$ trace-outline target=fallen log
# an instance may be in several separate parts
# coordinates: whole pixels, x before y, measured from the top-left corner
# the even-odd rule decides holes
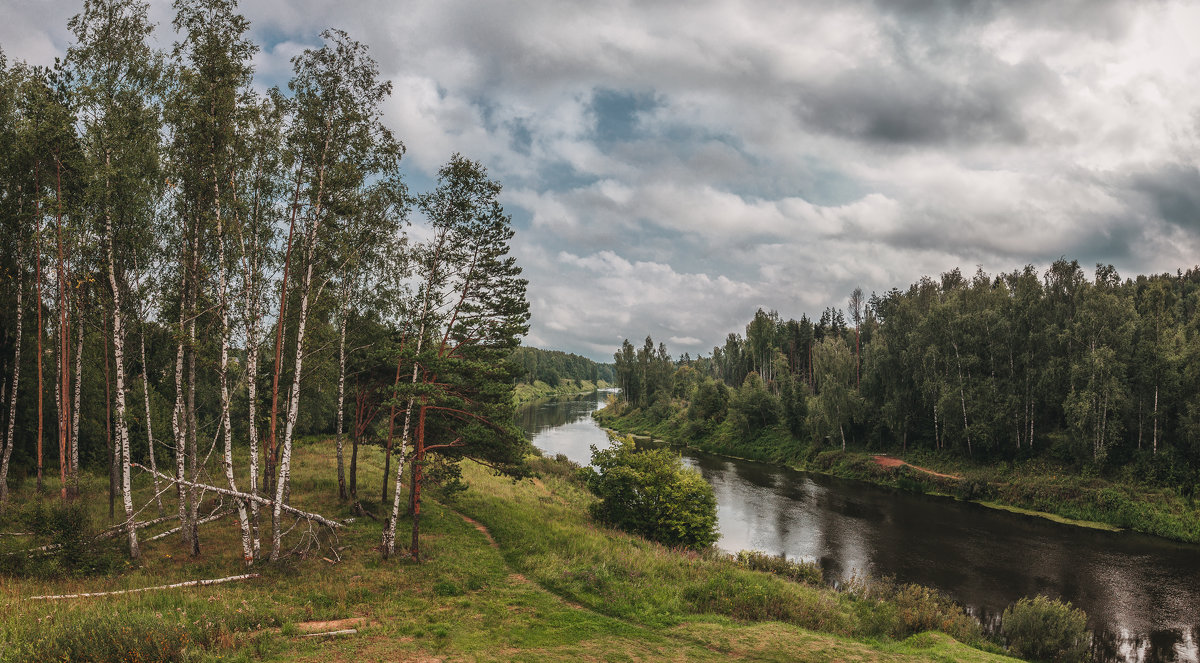
[[[43,595],[28,597],[28,600],[52,600],[99,597],[120,595],[185,587],[194,586],[206,586],[250,579],[260,577],[260,574],[253,573],[214,579],[203,579],[150,587],[104,592],[55,595]]]
[[[132,466],[175,483],[179,483],[189,487],[198,488],[215,492],[219,494],[274,507],[275,501],[261,496],[179,479],[159,472],[155,472],[146,467],[136,463],[131,463]],[[331,528],[338,528],[342,527],[341,523],[330,520],[318,514],[305,512],[285,504],[280,507],[286,512],[321,524]]]

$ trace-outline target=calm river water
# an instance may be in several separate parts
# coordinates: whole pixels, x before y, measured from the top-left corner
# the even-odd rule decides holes
[[[721,539],[717,545],[726,550],[754,549],[820,563],[829,579],[840,580],[856,575],[885,576],[938,588],[956,599],[991,628],[997,626],[1002,609],[1022,597],[1040,593],[1069,600],[1087,612],[1097,639],[1098,661],[1200,661],[1200,546],[1179,544],[1127,532],[1115,533],[1073,527],[948,499],[918,495],[755,462],[736,460],[682,449],[683,463],[697,469],[716,491]],[[591,411],[603,406],[605,394],[553,400],[525,408],[517,416],[537,447],[551,455],[560,453],[584,465],[590,461],[590,445],[607,446],[609,438],[590,418]]]

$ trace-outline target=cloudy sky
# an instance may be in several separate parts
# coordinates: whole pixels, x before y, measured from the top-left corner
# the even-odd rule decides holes
[[[792,318],[840,306],[854,287],[880,292],[952,269],[1004,271],[1065,257],[1114,264],[1122,274],[1173,271],[1200,261],[1200,4],[1093,0],[806,2],[463,2],[443,0],[255,0],[242,2],[262,49],[257,64],[260,84],[285,84],[291,55],[318,43],[323,27],[340,27],[367,43],[395,88],[387,107],[388,122],[407,145],[407,167],[412,186],[422,188],[453,151],[481,161],[505,184],[504,201],[518,228],[514,249],[526,271],[533,317],[528,343],[608,359],[622,338],[652,336],[675,352],[703,353],[743,326],[760,306]],[[47,64],[70,44],[65,22],[80,6],[76,0],[6,0],[0,42],[9,57]],[[153,3],[162,48],[170,46],[170,2]]]

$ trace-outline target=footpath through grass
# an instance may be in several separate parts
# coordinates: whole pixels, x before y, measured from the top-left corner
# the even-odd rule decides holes
[[[728,559],[683,554],[590,524],[585,513],[590,496],[570,480],[567,469],[545,461],[542,480],[513,483],[472,464],[464,468],[471,489],[443,505],[430,500],[423,514],[425,562],[381,561],[377,548],[381,523],[357,519],[320,549],[278,565],[259,564],[260,578],[241,583],[52,602],[28,600],[33,595],[119,590],[244,573],[235,516],[201,526],[202,555],[189,559],[175,536],[143,544],[143,559],[127,564],[117,542],[98,552],[110,565],[102,575],[54,578],[0,576],[0,661],[383,661],[539,661],[736,660],[989,661],[1002,659],[936,632],[912,633],[945,627],[994,649],[963,623],[923,624],[919,619],[944,619],[944,613],[915,614],[930,602],[900,590],[888,600],[833,592],[738,567]],[[293,503],[298,507],[345,519],[351,510],[336,497],[331,443],[312,441],[298,446]],[[366,618],[356,635],[304,638],[302,621]],[[362,449],[360,495],[379,496],[382,458],[375,447]],[[32,544],[26,537],[1,537],[0,554]],[[19,508],[0,518],[0,531],[17,531]],[[100,520],[108,517],[103,499],[86,502]],[[87,495],[103,495],[103,478],[90,479]],[[471,517],[490,530],[497,547],[463,517]],[[139,478],[139,497],[149,497],[149,479]],[[23,491],[17,501],[33,498]]]

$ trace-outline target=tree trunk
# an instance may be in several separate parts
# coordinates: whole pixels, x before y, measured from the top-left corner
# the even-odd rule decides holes
[[[112,332],[115,369],[115,376],[117,433],[120,452],[122,497],[128,531],[130,558],[137,559],[140,555],[136,530],[133,526],[134,516],[132,498],[130,468],[130,447],[126,415],[124,353],[124,339],[122,329],[121,294],[115,270],[115,236],[110,213],[106,207],[105,214],[106,232],[108,236],[107,252],[109,284],[112,291],[113,309],[113,328]],[[106,153],[106,167],[110,156]]]
[[[277,451],[277,432],[279,384],[282,366],[283,332],[287,295],[287,289],[293,245],[293,239],[296,217],[298,212],[303,162],[299,163],[297,170],[293,204],[289,227],[287,245],[281,281],[280,296],[275,344],[270,425],[268,433],[268,443],[264,448],[264,456],[263,491],[271,490],[270,484],[274,479],[274,461]]]
[[[394,381],[392,403],[389,407],[389,431],[386,445],[385,460],[385,464],[382,483],[382,494],[381,505],[386,504],[388,495],[388,480],[390,476],[390,463],[393,449],[394,433],[396,415],[394,402],[396,389],[398,389],[402,362],[402,356],[397,359],[397,366]],[[401,346],[403,349],[403,340]]]
[[[282,507],[284,500],[284,494],[290,480],[293,434],[298,414],[300,391],[300,384],[304,354],[304,338],[307,319],[313,264],[311,253],[313,249],[309,248],[306,263],[305,279],[302,288],[297,332],[294,371],[278,473],[272,522],[273,528],[271,561],[276,561],[280,558],[282,533],[281,524]],[[316,242],[316,229],[315,224],[310,242]]]
[[[246,285],[247,313],[246,325],[247,345],[247,379],[249,458],[249,470],[250,492],[255,494],[259,490],[258,475],[259,470],[258,457],[258,431],[256,417],[257,393],[257,370],[259,349],[257,336],[259,311],[257,299],[250,284],[252,267],[247,257]],[[258,502],[250,501],[253,553],[257,559],[260,549],[260,506]],[[256,240],[251,243],[251,252],[257,252],[258,247]]]
[[[148,382],[148,372],[144,342],[145,326],[143,321],[140,337],[140,346],[142,366],[142,375],[144,390],[144,396],[148,450],[148,458],[150,466],[153,472],[157,473],[156,453],[152,427],[152,415],[150,397],[150,386]],[[157,474],[154,474],[154,481],[155,499],[160,517],[165,515],[165,509],[162,502],[160,484]]]
[[[69,380],[70,368],[68,306],[66,291],[66,278],[62,234],[61,162],[56,152],[55,158],[56,168],[56,199],[57,209],[56,220],[57,254],[58,259],[56,279],[58,287],[59,311],[59,344],[58,348],[59,362],[58,367],[59,381],[57,386],[59,415],[58,420],[59,444],[60,486],[61,499],[66,500],[68,496],[68,475],[69,461],[68,450],[70,445],[68,424],[70,408],[68,400],[70,389]]]
[[[395,535],[401,500],[401,484],[404,462],[404,451],[410,430],[413,401],[411,397],[407,403],[405,413],[405,422],[402,432],[394,483],[392,514],[384,529],[382,544],[383,558],[387,559],[395,551]],[[441,252],[447,238],[445,230],[438,238],[430,273],[426,281],[422,301],[421,319],[414,356],[419,358],[425,336],[430,308],[430,292],[436,283],[440,262]],[[414,467],[413,477],[410,488],[410,512],[415,508],[416,486],[419,475]],[[419,363],[414,359],[412,381],[415,384],[418,375]],[[414,515],[414,528],[417,520]]]
[[[221,349],[218,378],[220,383],[221,401],[221,421],[224,437],[224,463],[226,478],[231,491],[239,492],[236,483],[233,462],[233,448],[230,407],[230,392],[228,382],[228,369],[231,328],[229,313],[228,280],[226,274],[226,258],[225,231],[221,214],[219,182],[214,156],[214,202],[216,213],[218,248],[218,261],[216,269],[218,275],[219,303],[221,310]],[[238,498],[237,505],[244,561],[247,566],[252,565],[254,560],[254,550],[246,501]]]
[[[16,316],[16,333],[14,345],[14,354],[12,384],[9,396],[10,401],[6,435],[2,452],[0,456],[0,504],[4,504],[8,497],[7,476],[12,452],[15,445],[15,420],[17,409],[17,400],[19,389],[22,332],[23,328],[23,292],[25,284],[23,257],[22,253],[18,248],[18,258],[16,267],[17,277]]]
[[[36,225],[34,246],[35,260],[35,292],[37,361],[37,423],[36,468],[36,487],[39,494],[43,491],[43,430],[44,426],[43,417],[44,412],[43,397],[44,388],[43,377],[43,359],[42,340],[43,332],[42,309],[42,295],[40,261],[40,256],[42,247],[40,207],[39,203],[40,195],[40,187],[38,183],[38,170],[35,164],[34,209],[35,207],[34,221]]]
[[[411,542],[411,555],[414,561],[420,561],[419,539],[420,523],[420,489],[423,478],[424,443],[426,407],[423,403],[419,409],[419,414],[415,444],[412,483],[413,505]]]
[[[72,491],[78,497],[79,449],[79,437],[81,409],[82,359],[84,340],[84,328],[82,318],[82,313],[79,307],[77,298],[76,307],[77,333],[76,344],[74,396],[74,402],[72,410],[71,437],[71,463]]]
[[[955,351],[958,368],[958,374],[960,385],[960,397],[962,408],[964,423],[964,434],[968,449],[968,455],[973,457],[973,455],[965,402],[965,385],[963,376],[961,359],[957,343],[952,343]]]
[[[105,369],[106,419],[106,438],[109,467],[109,480],[108,507],[110,520],[115,518],[115,496],[117,489],[116,466],[116,456],[112,433],[112,411],[111,378],[109,363],[109,349],[110,337],[108,336],[107,319],[102,314],[102,332],[105,343],[104,365]]]
[[[190,317],[188,325],[186,413],[186,431],[188,438],[188,453],[187,460],[191,470],[191,478],[193,482],[198,482],[203,468],[199,466],[198,445],[198,414],[195,401],[196,395],[196,363],[197,357],[196,328],[199,311],[199,272],[200,224],[197,220],[192,239],[192,245],[190,275]],[[200,552],[198,530],[198,509],[201,492],[194,489],[189,491],[187,526],[190,530],[191,556],[198,556]]]
[[[1153,419],[1152,453],[1156,455],[1157,453],[1157,436],[1159,412],[1158,407],[1158,400],[1159,388],[1156,383],[1155,388]]]
[[[185,349],[185,322],[187,307],[186,275],[181,282],[177,348],[175,367],[175,403],[172,414],[172,426],[176,444],[176,482],[181,539],[184,544],[190,551],[192,530],[188,525],[188,511],[187,506],[191,489],[184,482],[186,475],[187,441],[185,415],[183,380]],[[185,264],[186,260],[186,249],[180,261],[181,272],[186,272]]]
[[[336,424],[336,450],[338,491],[339,499],[346,500],[347,494],[344,466],[344,447],[343,443],[345,390],[346,358],[345,344],[347,327],[346,322],[348,296],[343,287],[343,303],[340,321],[339,361],[338,400]]]

